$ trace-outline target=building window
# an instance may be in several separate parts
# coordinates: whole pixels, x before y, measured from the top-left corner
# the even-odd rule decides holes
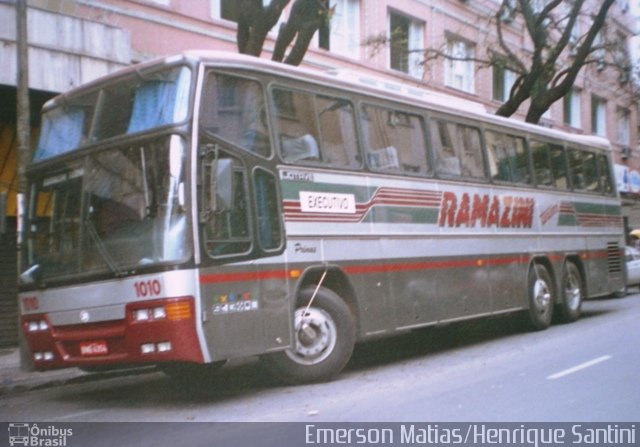
[[[359,59],[360,53],[360,0],[330,0],[330,7],[334,10],[330,23],[320,28],[318,35],[319,43],[319,47],[337,54],[355,59]]]
[[[214,19],[221,19],[236,22],[238,17],[239,11],[239,5],[237,0],[210,0],[211,4],[211,14]],[[263,6],[267,6],[270,4],[271,0],[263,0]]]
[[[470,93],[474,92],[474,59],[475,50],[473,45],[465,41],[454,38],[448,38],[446,46],[446,50],[447,58],[445,62],[445,85],[460,90]]]
[[[626,146],[630,146],[630,112],[626,109],[618,109],[617,126],[617,138],[620,145]]]
[[[575,128],[581,128],[581,96],[580,91],[573,89],[564,97],[564,120],[565,124]]]
[[[592,99],[591,117],[592,119],[592,133],[599,136],[606,136],[606,102],[603,100],[594,96]]]
[[[423,55],[422,51],[424,48],[424,22],[417,21],[405,16],[391,12],[389,16],[390,40],[390,67],[395,70],[401,71],[415,77],[421,78],[423,74]]]
[[[500,102],[505,102],[509,99],[511,90],[516,80],[516,73],[502,65],[493,65],[493,99]]]

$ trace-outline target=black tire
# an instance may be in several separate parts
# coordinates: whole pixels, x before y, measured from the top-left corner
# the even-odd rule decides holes
[[[613,296],[617,298],[623,298],[627,296],[628,294],[628,286],[626,285],[621,288],[617,290],[614,292]]]
[[[528,291],[529,307],[527,313],[527,320],[528,326],[534,330],[542,330],[547,328],[551,323],[555,300],[553,283],[550,275],[546,267],[541,264],[534,264],[529,272],[528,279]]]
[[[299,295],[294,316],[294,335],[292,347],[286,350],[263,356],[266,367],[278,378],[287,383],[296,384],[328,381],[340,373],[350,358],[354,348],[356,336],[354,318],[349,308],[343,300],[331,290],[320,287],[305,317],[306,308],[313,295],[315,288],[310,287],[302,290]]]
[[[560,302],[557,307],[559,312],[559,318],[561,322],[567,323],[575,321],[580,317],[582,303],[584,299],[584,290],[582,276],[577,266],[572,262],[568,262],[564,264],[562,280],[562,294]]]

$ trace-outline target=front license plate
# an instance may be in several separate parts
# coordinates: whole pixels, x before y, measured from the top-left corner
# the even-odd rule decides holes
[[[108,343],[104,340],[96,340],[98,341],[82,342],[80,344],[80,354],[83,356],[99,356],[108,354]]]

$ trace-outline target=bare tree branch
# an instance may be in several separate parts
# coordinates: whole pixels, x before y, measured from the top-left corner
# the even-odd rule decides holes
[[[510,0],[503,0],[501,5],[498,11],[495,16],[497,33],[498,37],[498,41],[501,49],[507,56],[508,60],[514,64],[517,68],[519,73],[523,73],[527,71],[525,65],[517,55],[511,50],[511,46],[507,44],[504,38],[502,26],[503,26],[503,22],[502,18],[510,4]]]
[[[238,0],[238,15],[237,38],[238,52],[249,55],[260,56],[267,36],[269,32],[275,25],[278,21],[284,9],[291,0],[272,0],[268,6],[263,6],[262,0]]]
[[[582,0],[548,0],[539,10],[531,0],[502,0],[489,22],[495,24],[496,33],[486,44],[486,58],[476,53],[469,57],[450,54],[445,47],[423,50],[423,58],[425,65],[440,60],[472,62],[481,68],[490,66],[507,68],[516,74],[516,79],[510,89],[507,100],[496,109],[496,114],[507,117],[513,115],[528,101],[526,121],[537,123],[552,104],[569,92],[583,67],[597,63],[599,70],[615,68],[623,81],[630,77],[628,56],[621,55],[619,39],[596,44],[596,36],[606,31],[607,14],[615,0],[588,1]],[[532,47],[518,50],[506,38],[507,24],[510,29],[522,25]],[[380,34],[369,39],[364,44],[376,52],[385,46],[394,44],[394,37]],[[580,20],[587,15],[587,5],[597,8],[590,18],[589,29],[581,36],[576,36],[575,28]],[[602,58],[592,56],[602,51],[609,55],[606,61]]]

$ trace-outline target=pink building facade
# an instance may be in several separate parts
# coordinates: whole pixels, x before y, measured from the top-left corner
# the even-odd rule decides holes
[[[491,111],[497,109],[503,100],[512,81],[512,73],[495,73],[493,69],[469,62],[447,62],[440,59],[422,64],[421,49],[434,48],[461,56],[485,58],[488,48],[496,49],[495,26],[492,20],[500,2],[496,0],[331,0],[336,9],[327,36],[316,36],[304,64],[320,70],[342,68],[364,71],[481,102]],[[236,25],[233,19],[236,0],[67,0],[74,15],[124,29],[130,33],[132,63],[189,49],[211,49],[236,51]],[[637,152],[637,108],[614,73],[594,66],[583,70],[576,83],[573,94],[564,101],[558,101],[544,117],[541,124],[578,133],[595,133],[612,140],[616,162],[632,171],[640,171],[640,156]],[[622,1],[612,7],[609,22],[622,39],[627,39],[633,33],[634,19]],[[506,39],[516,50],[526,50],[531,47],[523,30],[523,25],[506,17],[503,25],[506,32]],[[401,30],[403,38],[399,44],[376,47],[365,43],[374,36],[391,36],[393,30]],[[263,57],[270,57],[275,35],[275,29],[266,43]],[[39,0],[43,7],[66,1]],[[588,24],[584,17],[578,31],[584,33]],[[631,190],[632,185],[621,185],[624,192],[640,192]],[[522,119],[525,111],[523,107],[515,117]]]
[[[306,66],[320,70],[339,69],[357,70],[465,98],[481,103],[491,112],[496,110],[504,101],[515,78],[514,72],[492,68],[470,61],[424,60],[423,50],[431,48],[462,58],[485,59],[489,50],[500,54],[494,17],[502,1],[498,0],[329,0],[334,12],[330,25],[316,34],[304,62]],[[212,49],[236,52],[236,30],[237,0],[28,0],[29,12],[31,71],[35,79],[33,88],[51,94],[63,91],[128,64],[192,49]],[[555,103],[539,124],[576,133],[601,135],[612,142],[618,185],[626,205],[625,211],[629,226],[640,227],[640,151],[638,147],[638,116],[636,100],[628,91],[632,76],[623,81],[614,70],[594,64],[582,70],[571,93]],[[608,16],[607,33],[623,43],[622,49],[635,31],[635,19],[626,0],[613,4]],[[527,52],[532,48],[519,17],[506,12],[501,18],[505,39],[513,52]],[[15,31],[9,27],[0,32],[0,55],[3,61],[14,61]],[[13,0],[0,0],[0,19],[12,25]],[[13,63],[0,74],[0,85],[15,86],[15,67]],[[585,13],[576,27],[576,37],[586,33],[591,18]],[[276,35],[277,24],[266,42],[263,57],[270,57]],[[376,38],[391,39],[390,44],[376,46],[370,42]],[[526,104],[514,115],[514,119],[524,119]],[[531,7],[543,8],[546,0],[532,0]],[[594,12],[601,3],[597,0],[587,0]],[[281,21],[288,19],[287,9]]]

